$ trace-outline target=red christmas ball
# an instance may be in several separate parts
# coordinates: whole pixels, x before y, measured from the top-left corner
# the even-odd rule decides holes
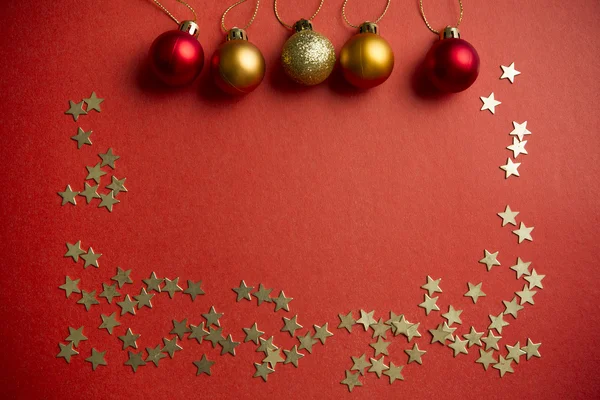
[[[191,34],[187,32],[179,30],[172,30],[162,34],[152,43],[149,54],[151,67],[156,74],[165,84],[172,86],[180,86],[192,83],[202,70],[204,63],[204,52],[202,47],[197,38]]]
[[[432,46],[425,59],[424,67],[429,78],[435,87],[444,92],[460,92],[470,87],[475,81],[478,76],[480,63],[478,54],[473,46],[465,40],[457,38],[449,38],[439,40]]]

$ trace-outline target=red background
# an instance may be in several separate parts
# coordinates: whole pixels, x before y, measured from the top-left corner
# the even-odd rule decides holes
[[[370,398],[512,398],[592,398],[600,395],[598,275],[599,87],[598,19],[600,8],[598,1],[466,1],[462,35],[478,49],[482,62],[479,79],[467,92],[433,99],[415,88],[413,72],[435,38],[423,25],[416,1],[395,1],[379,27],[397,55],[394,73],[383,86],[363,93],[348,89],[337,70],[326,84],[303,89],[287,81],[278,65],[279,50],[289,33],[275,21],[270,2],[266,0],[248,34],[264,54],[269,68],[263,84],[250,96],[231,100],[214,89],[207,68],[191,88],[164,90],[145,72],[144,60],[153,39],[176,25],[148,1],[63,1],[4,1],[0,15],[0,112],[2,135],[2,288],[0,292],[2,328],[2,389],[11,398],[105,398],[210,396],[214,398],[329,398],[366,396]],[[256,321],[281,347],[290,348],[295,341],[280,331],[282,311],[273,314],[272,307],[233,301],[240,278],[254,287],[261,283],[294,298],[289,307],[302,325],[338,324],[337,314],[363,308],[387,319],[389,309],[421,324],[419,346],[427,351],[422,366],[413,363],[402,370],[406,381],[392,384],[369,373],[352,395],[340,383],[353,355],[372,354],[367,334],[355,327],[352,334],[329,328],[335,335],[300,361],[300,368],[280,364],[267,383],[251,376],[260,357],[251,343],[238,346],[236,357],[218,355],[218,350],[185,339],[174,359],[163,359],[159,368],[147,364],[134,375],[116,337],[129,327],[141,335],[139,348],[154,347],[169,333],[173,317],[197,324],[212,304],[223,314],[224,332],[241,342],[244,328]],[[503,332],[502,346],[531,338],[541,345],[542,359],[523,360],[505,379],[475,363],[477,348],[454,359],[449,348],[430,344],[429,330],[442,320],[438,312],[426,317],[420,307],[426,275],[442,279],[439,306],[445,312],[449,304],[463,310],[462,334],[473,324],[480,332],[523,284],[509,269],[519,255],[547,277],[534,300]],[[67,275],[81,278],[80,289],[99,291],[119,266],[131,270],[135,283],[120,292],[136,294],[152,270],[162,277],[201,280],[206,294],[192,303],[188,295],[155,296],[154,309],[123,317],[113,336],[98,328],[101,314],[119,310],[104,299],[88,313],[57,288]],[[86,165],[94,165],[109,146],[120,156],[115,173],[129,188],[111,214],[78,198],[78,206],[62,206],[56,192],[68,185],[82,191]],[[209,56],[224,38],[217,23],[229,2],[196,1],[203,47]],[[512,121],[529,121],[528,155],[519,157],[521,177],[505,180],[499,166],[506,162]],[[354,32],[341,20],[341,1],[327,1],[313,24],[339,48]],[[507,205],[520,212],[518,219],[534,227],[534,242],[516,243],[516,238],[495,214]],[[103,254],[97,270],[64,258],[65,243],[79,240]],[[55,357],[71,326],[84,326],[88,338],[70,365]],[[105,99],[101,112],[82,116],[76,124],[65,112],[69,100],[80,101],[94,90]],[[426,11],[434,27],[454,22],[459,10],[454,1],[425,1]],[[313,12],[318,0],[281,1],[281,14],[290,23]],[[385,2],[351,1],[347,13],[355,23],[374,18]],[[85,360],[93,347],[107,351],[108,366],[93,371]],[[397,336],[385,361],[405,365],[405,340]],[[482,282],[487,296],[474,305],[464,295],[467,282]],[[71,139],[79,126],[92,132],[93,145],[79,150]],[[513,85],[500,78],[500,65],[514,62],[522,73]],[[196,376],[193,362],[205,354],[213,361],[212,376]],[[480,98],[494,92],[501,102],[494,115],[480,111]],[[233,11],[227,25],[244,25],[251,14],[251,3]],[[483,250],[498,251],[502,266],[487,272],[482,264]],[[169,0],[164,3],[180,18],[189,15],[183,6]]]

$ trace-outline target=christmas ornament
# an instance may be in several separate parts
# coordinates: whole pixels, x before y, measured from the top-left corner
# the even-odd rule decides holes
[[[228,12],[235,7],[245,2],[247,0],[241,0],[227,8],[223,14],[221,20],[221,25],[226,34],[226,40],[214,53],[211,60],[211,69],[213,78],[218,87],[228,94],[246,94],[251,92],[262,83],[265,72],[265,61],[263,56],[259,49],[253,44],[249,42],[245,31],[253,22],[257,14],[260,0],[257,1],[254,13],[249,22],[244,28],[233,27],[230,31],[225,26],[225,17]]]
[[[332,43],[324,36],[314,31],[311,23],[322,7],[324,0],[321,0],[317,10],[308,20],[302,19],[297,22],[292,26],[284,22],[279,15],[277,7],[277,0],[274,0],[274,11],[279,22],[285,27],[295,32],[285,43],[282,49],[281,59],[285,73],[292,79],[298,83],[305,85],[315,85],[324,81],[331,73],[334,67],[336,61],[335,50]]]
[[[480,62],[479,57],[474,47],[466,41],[460,38],[458,27],[462,20],[463,14],[463,9],[462,0],[459,0],[460,12],[460,16],[455,28],[447,25],[441,32],[432,28],[426,18],[423,7],[423,0],[419,0],[420,11],[423,19],[428,28],[435,34],[439,35],[440,39],[432,47],[426,56],[424,64],[425,73],[436,88],[444,92],[460,92],[470,87],[475,81],[478,75]]]
[[[377,24],[385,15],[390,5],[391,0],[388,0],[385,9],[379,18],[373,22],[365,22],[359,26],[350,23],[346,15],[346,7],[348,0],[345,0],[342,9],[342,15],[347,24],[352,27],[359,29],[359,33],[355,35],[346,42],[340,53],[340,63],[343,75],[348,82],[357,87],[363,89],[368,89],[379,85],[387,80],[393,70],[394,64],[394,54],[388,42],[379,35],[379,29]]]
[[[191,6],[181,0],[176,0],[191,10],[194,16],[194,20],[187,20],[180,22],[160,3],[156,0],[153,0],[155,4],[169,16],[174,21],[179,25],[178,29],[165,32],[155,39],[150,48],[149,55],[150,64],[152,69],[160,80],[166,84],[172,86],[180,86],[190,84],[199,74],[203,68],[204,60],[204,52],[202,47],[197,38],[198,37],[199,27],[196,22],[196,16],[195,12]]]

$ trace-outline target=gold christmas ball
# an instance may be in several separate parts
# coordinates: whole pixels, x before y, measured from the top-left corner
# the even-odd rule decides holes
[[[265,60],[259,49],[253,44],[245,40],[235,39],[237,40],[229,40],[220,45],[213,55],[211,61],[211,69],[213,78],[218,87],[227,93],[235,95],[246,94],[251,92],[262,83],[265,72]]]
[[[297,82],[304,85],[315,85],[324,81],[331,73],[335,65],[336,59],[334,46],[326,37],[316,32],[308,30],[302,30],[292,35],[284,44],[282,51],[281,59],[285,73],[292,79]]]
[[[348,82],[357,87],[363,89],[368,89],[381,84],[389,77],[392,72],[394,65],[394,56],[391,48],[387,41],[377,34],[365,32],[357,34],[350,38],[345,44],[340,53],[340,63],[344,77]]]

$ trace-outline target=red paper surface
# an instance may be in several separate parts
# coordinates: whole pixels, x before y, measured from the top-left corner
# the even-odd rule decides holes
[[[5,398],[129,398],[133,397],[288,398],[486,398],[591,399],[600,396],[598,334],[598,257],[599,105],[598,1],[466,1],[462,35],[477,48],[482,61],[479,80],[466,92],[442,98],[429,98],[414,88],[414,71],[435,38],[424,26],[415,1],[394,2],[379,27],[397,55],[394,73],[384,85],[368,92],[350,90],[337,71],[319,87],[302,88],[290,83],[280,70],[278,55],[289,33],[275,21],[270,2],[263,4],[248,36],[264,53],[269,68],[263,84],[250,96],[230,100],[212,85],[208,69],[188,88],[164,91],[144,70],[144,60],[153,38],[176,25],[148,1],[64,1],[5,2],[0,18],[0,128],[2,132],[2,289],[0,293],[3,343],[1,385]],[[252,343],[237,347],[237,357],[219,356],[219,349],[185,339],[182,352],[132,373],[118,339],[128,327],[140,334],[139,348],[156,347],[172,328],[172,318],[198,324],[212,304],[221,313],[225,333],[242,342],[243,329],[255,322],[283,349],[297,343],[281,331],[282,317],[297,314],[302,330],[328,322],[335,335],[300,361],[300,368],[279,364],[267,383],[252,376],[261,357]],[[519,255],[546,278],[534,299],[503,331],[502,346],[531,338],[541,344],[542,359],[523,360],[502,379],[492,367],[487,373],[476,363],[477,349],[453,359],[451,350],[430,342],[428,330],[441,322],[440,312],[426,317],[420,307],[426,275],[442,279],[439,305],[445,313],[449,304],[464,310],[458,333],[467,333],[472,324],[480,332],[524,284],[509,269]],[[403,368],[404,382],[390,383],[369,373],[352,394],[340,383],[354,356],[372,353],[370,337],[356,326],[352,334],[336,329],[339,314],[362,308],[386,319],[391,310],[421,324],[419,346],[427,351],[422,366],[413,363]],[[133,283],[120,292],[137,294],[152,270],[160,277],[201,280],[206,294],[192,303],[188,295],[155,296],[153,309],[122,317],[113,335],[98,329],[101,314],[120,310],[103,299],[88,312],[57,288],[66,276],[81,278],[80,289],[101,291],[119,267],[132,270]],[[82,191],[86,165],[95,165],[109,146],[120,156],[114,175],[128,179],[112,214],[78,198],[78,206],[61,206],[58,194],[67,184]],[[244,301],[236,304],[233,290],[242,278],[252,287],[261,283],[294,298],[290,313]],[[209,56],[223,39],[218,22],[227,2],[191,1],[199,12],[200,40]],[[528,155],[519,157],[521,177],[505,180],[499,166],[506,162],[513,121],[529,121]],[[327,1],[313,25],[332,40],[338,50],[354,32],[341,19],[341,2]],[[521,244],[495,214],[507,205],[520,212],[518,220],[534,226],[534,241]],[[79,241],[103,254],[96,270],[64,258],[65,243]],[[77,123],[64,113],[70,100],[79,101],[94,91],[105,100],[101,112],[82,116]],[[55,357],[71,326],[82,326],[87,337],[70,365]],[[451,1],[424,2],[432,25],[454,24],[459,8]],[[313,13],[318,1],[281,1],[281,14],[288,23]],[[354,23],[375,18],[385,2],[353,2],[347,8]],[[406,340],[394,337],[386,361],[406,365]],[[464,296],[467,281],[482,284],[487,296],[474,305]],[[502,266],[487,272],[479,262],[485,249],[498,251]],[[87,358],[92,347],[106,351],[107,366],[93,372]],[[71,139],[79,126],[92,132],[93,145],[78,150]],[[193,362],[204,354],[215,362],[211,376],[197,376]],[[252,12],[250,3],[232,12],[227,25],[244,25]],[[482,97],[494,92],[501,104],[494,115],[479,111]],[[521,73],[514,85],[500,78],[500,66],[514,62]],[[185,8],[172,1],[164,2],[180,19],[188,15]]]

